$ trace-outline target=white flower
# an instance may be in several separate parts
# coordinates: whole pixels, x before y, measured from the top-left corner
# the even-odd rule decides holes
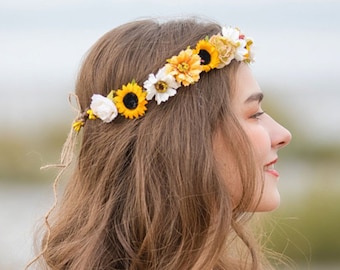
[[[248,51],[245,47],[246,47],[246,41],[242,39],[239,39],[238,42],[237,47],[235,53],[235,59],[238,61],[243,61],[245,59],[245,55],[247,55]]]
[[[255,60],[255,54],[254,50],[253,45],[254,42],[252,38],[248,37],[245,39],[246,41],[247,46],[246,44],[247,51],[246,60],[249,62],[254,62]]]
[[[240,31],[236,28],[228,27],[223,27],[222,30],[222,35],[227,39],[231,41],[235,44],[238,42],[240,35]]]
[[[180,87],[181,84],[176,81],[175,77],[170,74],[166,74],[166,68],[164,67],[157,72],[156,76],[153,74],[149,74],[148,80],[145,81],[143,85],[146,90],[147,94],[146,99],[151,100],[155,95],[155,101],[156,99],[158,105],[162,102],[163,102],[167,101],[170,96],[174,96],[177,92],[176,89]]]
[[[248,53],[248,50],[246,49],[247,41],[241,38],[240,37],[240,32],[237,28],[233,28],[229,27],[228,28],[224,27],[222,29],[222,35],[233,44],[234,47],[235,45],[235,53],[234,58],[238,61],[243,61]]]
[[[118,114],[117,108],[116,107],[112,100],[108,98],[101,95],[95,94],[92,97],[92,101],[90,107],[94,114],[96,116],[102,120],[103,122],[108,123],[112,121]]]

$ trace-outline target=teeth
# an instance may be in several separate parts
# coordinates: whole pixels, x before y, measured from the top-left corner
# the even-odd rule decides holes
[[[269,165],[265,166],[265,169],[268,170],[274,170],[274,164]]]

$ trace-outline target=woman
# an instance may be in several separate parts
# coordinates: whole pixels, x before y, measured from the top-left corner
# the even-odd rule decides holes
[[[262,269],[267,266],[254,239],[245,231],[244,225],[253,212],[274,210],[280,201],[277,185],[279,174],[274,168],[278,150],[288,144],[291,138],[290,133],[262,111],[261,102],[263,95],[247,64],[252,61],[252,40],[244,36],[238,29],[222,28],[217,24],[189,19],[160,23],[149,20],[137,21],[123,25],[107,33],[93,46],[84,62],[77,81],[76,90],[82,113],[73,126],[76,131],[82,133],[82,141],[75,169],[66,189],[61,206],[48,223],[48,231],[43,242],[42,265],[50,269]]]

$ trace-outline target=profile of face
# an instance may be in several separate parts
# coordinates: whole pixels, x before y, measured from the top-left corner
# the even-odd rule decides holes
[[[291,136],[290,132],[279,124],[261,109],[261,102],[263,98],[263,94],[250,68],[247,64],[241,64],[236,74],[236,78],[235,93],[232,102],[232,109],[245,132],[249,136],[249,140],[253,147],[256,161],[258,166],[263,169],[264,180],[257,184],[258,188],[253,202],[259,202],[254,210],[258,212],[269,211],[276,209],[280,203],[280,195],[278,189],[279,172],[274,168],[274,164],[278,161],[278,150],[287,145],[291,141]],[[225,165],[228,161],[225,153],[225,149],[222,136],[218,131],[213,142],[214,148],[214,153],[219,160],[218,167],[221,171],[221,175],[223,175],[223,170],[227,169]],[[235,204],[237,204],[241,198],[242,188],[240,181],[233,179],[226,179],[228,185],[231,189],[232,197]],[[254,181],[260,181],[260,179],[254,179]]]

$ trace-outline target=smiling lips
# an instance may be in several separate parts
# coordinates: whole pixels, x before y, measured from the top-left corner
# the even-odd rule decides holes
[[[277,159],[273,160],[273,161],[269,163],[264,166],[264,171],[276,177],[279,177],[279,173],[275,170],[274,165],[277,161]]]

